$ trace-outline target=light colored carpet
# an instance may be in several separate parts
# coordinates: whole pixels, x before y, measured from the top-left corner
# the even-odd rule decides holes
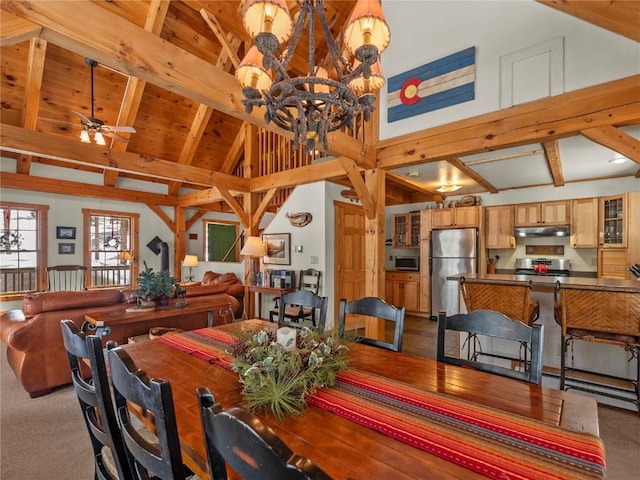
[[[76,396],[71,386],[56,389],[52,394],[32,400],[18,382],[6,361],[6,346],[1,341],[2,345],[0,390],[0,480],[27,480],[48,478],[58,480],[89,480],[93,478],[92,449]],[[640,414],[601,405],[599,409],[601,436],[606,446],[608,480],[636,480],[640,471]]]

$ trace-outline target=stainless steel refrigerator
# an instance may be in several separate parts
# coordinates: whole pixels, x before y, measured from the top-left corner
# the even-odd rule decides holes
[[[466,228],[462,229],[431,230],[431,251],[430,266],[431,288],[431,319],[437,318],[438,312],[443,310],[449,315],[459,313],[459,305],[458,282],[446,279],[451,275],[477,272],[477,256],[478,230],[474,228]]]

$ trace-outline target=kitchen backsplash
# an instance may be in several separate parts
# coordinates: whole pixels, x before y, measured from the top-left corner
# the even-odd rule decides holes
[[[514,269],[516,258],[564,258],[571,261],[571,270],[574,272],[597,272],[597,249],[575,249],[570,246],[570,237],[562,238],[516,238],[516,249],[490,249],[487,256],[495,258],[497,254],[500,257],[496,264],[496,269]],[[528,245],[560,245],[564,246],[564,255],[555,255],[547,254],[543,255],[527,254],[526,251]]]

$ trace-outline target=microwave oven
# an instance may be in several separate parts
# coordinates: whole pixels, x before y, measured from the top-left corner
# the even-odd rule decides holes
[[[395,269],[398,270],[415,271],[419,271],[420,267],[420,256],[395,256]]]

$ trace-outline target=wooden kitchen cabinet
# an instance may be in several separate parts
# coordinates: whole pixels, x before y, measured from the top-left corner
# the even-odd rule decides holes
[[[407,214],[397,214],[393,216],[393,240],[392,244],[394,248],[418,248],[420,245],[421,232],[420,225],[420,211]]]
[[[386,292],[385,298],[388,303],[398,307],[404,306],[407,311],[417,312],[420,310],[419,295],[420,290],[419,273],[391,272],[386,273],[386,280],[385,284]]]
[[[485,238],[486,240],[485,249],[515,249],[514,226],[514,205],[502,205],[500,206],[491,206],[485,207]]]
[[[432,229],[455,228],[478,227],[480,218],[480,206],[471,206],[467,207],[460,207],[436,209],[431,210]]]
[[[583,199],[577,199],[572,201],[571,244],[573,248],[597,248],[598,244],[598,198],[585,198]]]
[[[558,225],[570,225],[571,205],[570,201],[553,201],[551,202],[542,202],[519,204],[514,205],[514,224],[516,227]]]
[[[598,254],[598,278],[617,279],[625,279],[629,278],[627,271],[627,253],[626,249],[599,249]]]
[[[598,222],[599,234],[599,244],[600,248],[626,248],[627,244],[627,194],[619,195],[599,198],[599,218]]]

